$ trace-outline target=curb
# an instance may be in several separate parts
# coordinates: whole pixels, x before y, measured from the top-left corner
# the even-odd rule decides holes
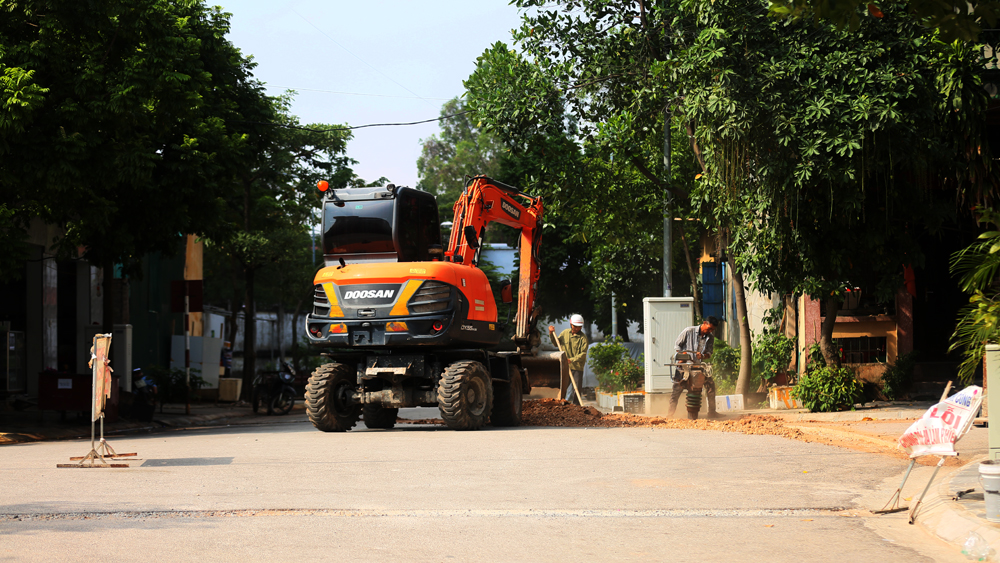
[[[961,549],[971,532],[975,532],[984,538],[994,550],[1000,551],[1000,526],[986,520],[952,499],[955,495],[952,483],[966,469],[972,467],[978,468],[978,463],[987,459],[989,455],[980,455],[972,459],[961,468],[949,474],[937,487],[935,497],[924,500],[916,515],[916,522],[928,531],[939,538]]]

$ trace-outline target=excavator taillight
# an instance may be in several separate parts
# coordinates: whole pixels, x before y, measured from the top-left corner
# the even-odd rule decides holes
[[[440,322],[435,322],[432,326],[432,330],[435,332],[440,332],[443,328],[443,324]]]

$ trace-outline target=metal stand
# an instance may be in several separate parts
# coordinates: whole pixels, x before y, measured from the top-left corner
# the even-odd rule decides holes
[[[916,461],[915,457],[911,461],[905,473],[902,481],[891,498],[882,509],[872,512],[875,514],[886,514],[900,512],[908,509],[910,507],[899,507],[900,498],[902,489],[905,484]]]
[[[916,458],[911,459],[910,463],[899,486],[890,499],[882,509],[872,512],[875,514],[889,514],[909,510],[909,524],[914,524],[919,507],[945,460],[945,456],[938,455],[939,461],[936,465],[935,469],[922,492],[916,502],[910,507],[900,507],[899,505],[902,489],[906,482],[916,462]]]
[[[105,458],[116,459],[127,457],[134,457],[138,453],[117,454],[104,438],[104,402],[102,396],[105,392],[103,379],[100,388],[98,384],[98,377],[105,378],[105,369],[110,370],[107,355],[110,348],[111,334],[103,335],[94,335],[93,346],[91,350],[92,358],[90,363],[93,370],[91,405],[91,451],[84,457],[71,457],[69,461],[80,461],[75,464],[57,464],[57,468],[128,468],[129,464],[119,463],[108,463]],[[100,438],[99,445],[95,445],[95,422],[100,419]],[[108,342],[102,350],[98,350],[98,338],[106,338]],[[101,398],[100,402],[98,407],[98,398]]]
[[[930,487],[940,468],[943,464],[946,458],[942,456],[939,460],[931,477],[917,501],[910,510],[909,515],[909,524],[914,524],[917,510],[918,510],[919,506]]]
[[[136,456],[138,453],[127,453],[117,454],[104,437],[103,431],[104,413],[100,414],[100,436],[99,445],[95,445],[95,422],[92,421],[91,444],[91,450],[86,456],[80,457],[71,457],[69,461],[77,461],[80,463],[72,464],[57,464],[57,468],[126,468],[130,466],[125,463],[108,463],[104,458],[117,459]]]

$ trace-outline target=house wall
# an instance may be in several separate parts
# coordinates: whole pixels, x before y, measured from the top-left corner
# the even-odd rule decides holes
[[[859,377],[873,381],[879,378],[887,365],[894,363],[899,355],[913,351],[913,333],[912,296],[903,288],[896,293],[896,315],[858,316],[838,315],[834,327],[833,338],[876,337],[886,337],[886,364],[851,364],[858,367]],[[811,345],[819,342],[822,320],[820,302],[807,296],[799,296],[799,335],[797,346],[800,373],[805,370],[808,351]]]

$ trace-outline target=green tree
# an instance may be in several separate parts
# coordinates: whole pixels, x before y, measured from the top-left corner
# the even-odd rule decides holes
[[[5,220],[0,233],[5,276],[16,275],[9,268],[24,251],[23,231],[34,218],[64,227],[64,235],[56,242],[63,256],[75,255],[80,247],[86,259],[109,270],[116,263],[135,273],[142,255],[152,251],[175,252],[181,233],[206,231],[222,209],[221,189],[242,163],[246,126],[243,109],[263,100],[262,88],[251,77],[252,64],[224,37],[229,30],[228,15],[197,0],[98,0],[75,3],[35,0],[0,5],[0,101],[4,108],[0,121],[0,214]],[[105,323],[112,323],[111,299],[106,299]]]
[[[590,319],[596,316],[605,331],[610,324],[611,290],[617,292],[619,304],[633,303],[633,307],[619,306],[620,327],[624,330],[629,320],[641,321],[641,297],[660,294],[664,190],[677,196],[675,212],[687,197],[681,183],[662,182],[654,172],[662,158],[662,111],[635,118],[623,107],[617,115],[605,118],[614,108],[595,109],[607,91],[614,90],[613,97],[626,97],[612,85],[586,86],[592,77],[586,69],[578,87],[563,87],[568,78],[559,74],[563,68],[553,60],[584,46],[580,34],[559,27],[557,17],[539,19],[526,18],[522,31],[515,35],[524,50],[534,56],[533,62],[499,42],[486,51],[477,61],[477,69],[465,83],[470,107],[484,127],[509,146],[507,161],[517,161],[508,168],[521,170],[522,184],[534,185],[546,201],[546,219],[560,222],[559,236],[565,241],[590,250],[580,261],[588,266],[581,273],[593,289],[575,305],[593,308],[593,313],[578,310]],[[595,61],[574,60],[573,70],[584,69]],[[592,32],[586,38],[603,41],[602,33]],[[587,25],[569,17],[566,25]],[[551,250],[546,237],[545,253]],[[683,253],[675,256],[684,264]]]
[[[493,136],[483,131],[471,121],[466,105],[459,97],[445,103],[441,110],[441,132],[423,140],[421,154],[417,161],[418,177],[417,188],[434,194],[438,198],[439,214],[442,221],[449,221],[452,217],[452,208],[465,186],[465,179],[470,176],[483,175],[495,177],[500,173],[500,159],[506,148]]]
[[[291,275],[273,278],[279,292],[311,283],[303,252],[303,243],[310,238],[310,227],[317,222],[316,214],[319,198],[316,183],[321,179],[327,180],[333,189],[345,187],[356,178],[349,166],[354,162],[344,155],[351,132],[320,124],[301,126],[296,118],[288,113],[290,96],[268,98],[266,112],[255,120],[262,125],[257,134],[249,137],[245,158],[246,166],[233,176],[231,187],[225,197],[226,204],[208,238],[209,245],[230,258],[235,290],[243,293],[232,301],[234,318],[239,304],[243,305],[244,315],[243,386],[245,396],[250,393],[256,370],[256,314],[258,273],[269,266]],[[302,298],[302,291],[293,291],[290,295],[276,299],[281,307],[293,303],[298,307]],[[297,281],[294,276],[307,276]]]
[[[1000,2],[993,0],[960,0],[909,0],[906,4],[909,14],[923,25],[939,29],[944,37],[949,40],[975,41],[982,30],[983,22],[992,28],[1000,15]],[[770,11],[773,16],[801,19],[811,18],[818,23],[829,22],[842,28],[857,29],[866,18],[883,19],[882,2],[871,3],[866,0],[771,0]]]
[[[966,384],[971,382],[984,357],[986,344],[1000,342],[1000,292],[997,288],[996,281],[1000,272],[1000,231],[989,230],[979,235],[979,240],[954,254],[951,263],[951,273],[959,278],[959,288],[970,295],[968,305],[960,312],[956,328],[952,336],[951,350],[961,350],[963,359],[958,371],[959,379]],[[1000,215],[988,207],[979,210],[979,220],[995,228],[1000,225]]]
[[[706,171],[697,191],[708,215],[731,236],[730,254],[759,291],[808,294],[825,302],[820,344],[828,366],[840,365],[832,340],[833,326],[846,283],[869,283],[882,301],[890,301],[902,284],[903,266],[921,264],[923,257],[914,234],[937,227],[943,219],[937,188],[960,188],[978,142],[977,117],[985,106],[985,95],[976,78],[978,55],[968,44],[940,42],[907,13],[904,3],[883,3],[884,18],[864,20],[854,34],[833,26],[767,19],[759,2],[692,2],[685,14],[698,26],[678,30],[686,47],[677,53],[679,63],[673,72],[682,96],[678,111],[693,125]]]

